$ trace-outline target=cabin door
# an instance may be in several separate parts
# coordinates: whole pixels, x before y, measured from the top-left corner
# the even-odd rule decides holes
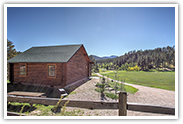
[[[10,77],[10,81],[11,83],[14,82],[14,67],[12,63],[10,63],[9,69]]]

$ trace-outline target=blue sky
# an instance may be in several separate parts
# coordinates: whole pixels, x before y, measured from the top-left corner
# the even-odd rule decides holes
[[[55,45],[78,44],[83,44],[85,47],[89,55],[92,54],[100,56],[122,55],[126,52],[134,50],[138,50],[153,49],[158,47],[162,47],[171,46],[175,45],[175,7],[69,7],[47,7],[49,8],[41,7],[37,8],[33,7],[7,7],[7,38],[13,42],[17,50],[22,52],[33,46],[48,46]]]

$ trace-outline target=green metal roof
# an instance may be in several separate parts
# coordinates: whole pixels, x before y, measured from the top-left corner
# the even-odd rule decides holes
[[[7,61],[9,63],[16,63],[36,62],[62,62],[60,63],[68,62],[69,60],[76,52],[82,45],[83,44],[78,44],[80,45],[69,45],[53,46],[37,47],[33,47],[18,55],[12,58]]]

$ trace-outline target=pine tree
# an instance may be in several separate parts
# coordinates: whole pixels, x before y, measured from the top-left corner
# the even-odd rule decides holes
[[[12,58],[21,53],[20,50],[18,53],[14,47],[16,46],[12,44],[14,43],[13,42],[7,39],[7,60],[8,60]],[[9,65],[7,62],[7,69],[8,75],[7,73],[7,78],[9,81]]]
[[[7,60],[11,59],[12,58],[17,55],[17,52],[15,48],[14,49],[15,45],[13,45],[13,42],[7,39]]]
[[[161,59],[159,58],[161,58],[159,54],[158,53],[155,57],[155,64],[157,68],[158,66],[158,71],[161,63]]]

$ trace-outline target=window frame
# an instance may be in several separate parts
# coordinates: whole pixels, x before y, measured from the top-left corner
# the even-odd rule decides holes
[[[26,77],[27,75],[27,64],[25,63],[19,63],[19,77]],[[21,74],[20,73],[20,65],[25,65],[25,75]]]
[[[47,64],[47,78],[56,78],[57,66],[56,64],[51,64]],[[53,66],[54,65],[55,67],[55,76],[49,76],[49,66]]]

